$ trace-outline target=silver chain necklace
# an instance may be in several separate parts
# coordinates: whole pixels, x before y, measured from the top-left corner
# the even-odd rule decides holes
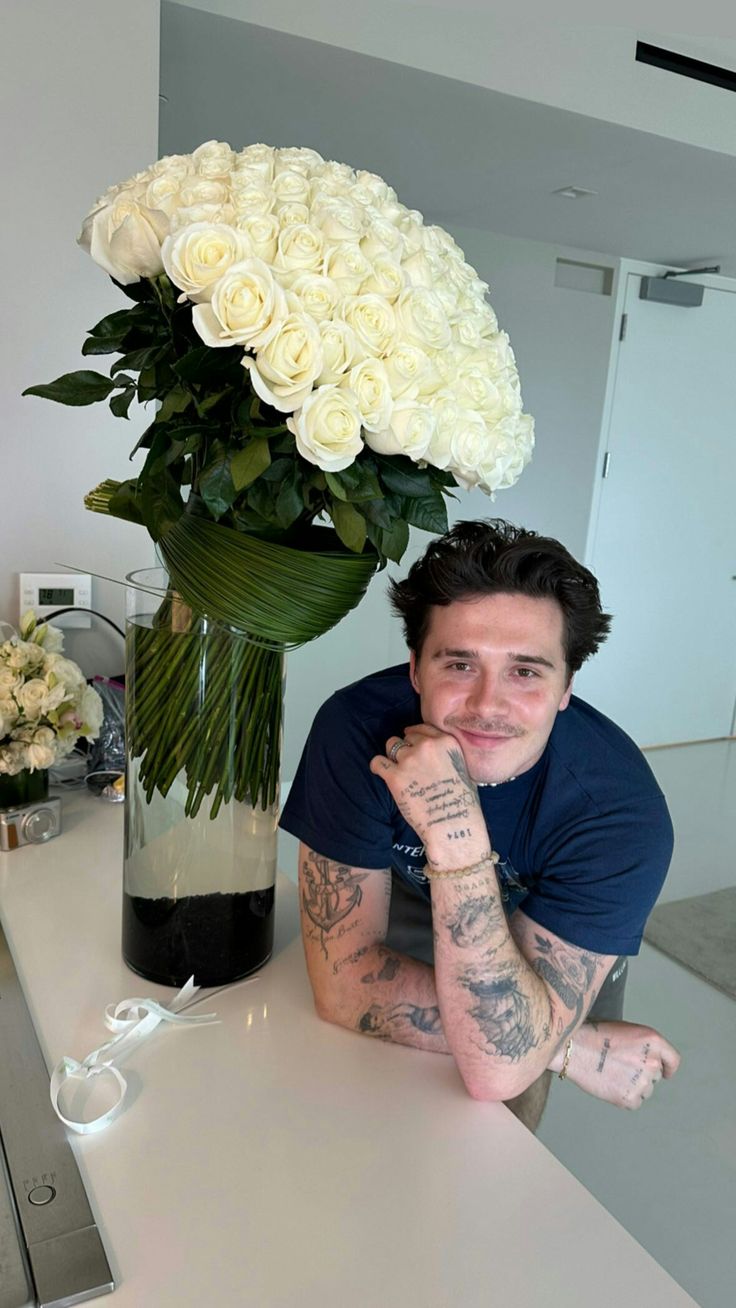
[[[503,785],[516,780],[516,776],[511,776],[499,782],[475,782],[475,785],[479,788],[495,788],[498,786]]]

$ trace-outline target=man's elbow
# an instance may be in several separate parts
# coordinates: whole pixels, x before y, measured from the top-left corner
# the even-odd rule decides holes
[[[536,1080],[539,1073],[535,1072],[520,1075],[517,1069],[474,1069],[467,1071],[458,1066],[466,1090],[472,1099],[483,1102],[506,1102],[519,1096]]]

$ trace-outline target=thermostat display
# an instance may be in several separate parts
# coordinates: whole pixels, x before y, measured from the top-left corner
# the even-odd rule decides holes
[[[20,574],[20,615],[32,608],[43,621],[58,609],[68,607],[90,609],[92,605],[91,576],[87,574],[35,573]],[[54,625],[64,628],[89,628],[91,624],[90,614],[82,612],[70,612],[53,618]]]

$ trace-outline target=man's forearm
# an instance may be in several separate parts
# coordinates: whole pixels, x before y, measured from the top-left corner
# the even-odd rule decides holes
[[[435,943],[435,981],[439,1007],[450,1047],[469,1091],[476,1098],[505,1100],[518,1095],[540,1076],[554,1058],[560,1041],[555,1035],[553,1006],[547,987],[521,953],[510,932],[501,900],[495,871],[489,863],[472,876],[435,878],[431,885]]]

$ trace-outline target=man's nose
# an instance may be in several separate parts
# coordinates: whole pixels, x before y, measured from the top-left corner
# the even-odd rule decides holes
[[[508,697],[502,678],[496,674],[489,672],[481,675],[475,680],[467,701],[469,709],[479,716],[487,717],[503,716],[506,712],[508,704]]]

